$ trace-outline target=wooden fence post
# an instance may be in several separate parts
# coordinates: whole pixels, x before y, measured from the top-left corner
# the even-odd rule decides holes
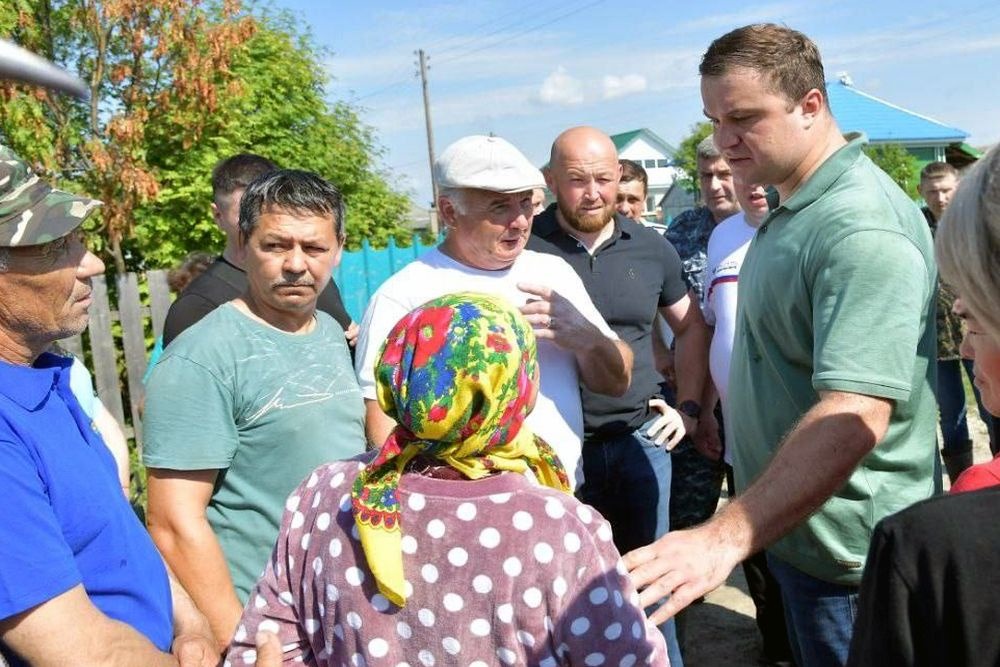
[[[127,273],[117,277],[118,295],[118,316],[122,329],[122,345],[124,354],[129,403],[136,445],[140,455],[142,450],[142,435],[140,411],[144,395],[142,379],[146,364],[145,332],[143,312],[141,305],[137,274]]]
[[[120,424],[125,425],[123,405],[117,367],[117,358],[111,324],[112,320],[105,277],[100,274],[92,279],[92,294],[93,302],[91,307],[88,328],[93,364],[93,372],[99,397],[110,412]]]
[[[150,300],[150,310],[154,339],[160,338],[163,333],[164,324],[171,302],[171,297],[167,279],[167,270],[151,270],[146,272],[146,279],[148,284]]]

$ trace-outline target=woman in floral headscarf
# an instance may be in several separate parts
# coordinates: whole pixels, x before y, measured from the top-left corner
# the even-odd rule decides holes
[[[274,630],[281,638],[286,665],[297,659],[311,665],[450,664],[666,664],[661,635],[647,624],[612,541],[609,524],[570,495],[565,471],[550,447],[523,424],[535,401],[538,380],[533,331],[518,311],[499,298],[465,292],[436,299],[410,312],[390,332],[375,373],[380,407],[399,424],[375,456],[319,467],[289,498],[274,555],[251,596],[228,656],[228,663],[239,666],[252,657],[255,632]]]

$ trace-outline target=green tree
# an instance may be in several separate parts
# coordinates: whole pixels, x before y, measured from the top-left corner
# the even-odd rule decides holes
[[[231,70],[240,93],[223,99],[202,141],[190,147],[183,146],[167,126],[155,132],[149,153],[161,176],[161,195],[138,212],[135,247],[150,265],[164,266],[175,262],[191,250],[218,247],[223,239],[209,215],[211,169],[218,160],[241,151],[263,154],[280,165],[315,171],[337,185],[347,201],[346,229],[349,249],[359,247],[363,238],[377,246],[384,246],[390,236],[409,236],[402,226],[408,205],[406,196],[389,188],[388,177],[374,166],[381,152],[371,129],[361,121],[355,109],[344,103],[328,103],[324,97],[328,76],[322,64],[323,54],[287,13],[258,16],[255,34],[232,54]]]
[[[907,151],[900,143],[890,143],[892,144],[866,145],[863,150],[875,164],[889,175],[910,198],[916,200],[918,197],[917,186],[919,182],[919,163],[916,157]]]
[[[698,181],[697,146],[704,138],[712,134],[712,124],[708,121],[701,121],[692,126],[689,135],[682,140],[678,148],[675,160],[676,166],[683,170],[684,174],[680,181],[687,191],[698,194],[699,190]]]
[[[82,190],[106,202],[99,216],[93,220],[101,234],[102,248],[120,272],[127,267],[122,242],[132,234],[136,210],[159,194],[161,184],[149,159],[149,123],[165,125],[188,147],[202,139],[207,122],[218,109],[220,99],[233,90],[229,54],[255,32],[255,21],[240,13],[238,1],[226,0],[206,10],[198,0],[9,0],[0,7],[0,33],[73,71],[90,84],[90,100],[82,101],[7,82],[0,87],[0,133],[13,149],[34,163],[45,176],[70,189]]]
[[[374,167],[380,151],[371,129],[362,123],[354,107],[325,101],[326,74],[320,53],[307,33],[288,15],[243,9],[237,0],[8,0],[0,4],[0,33],[53,60],[91,83],[91,101],[83,102],[12,83],[0,83],[0,139],[37,166],[41,174],[68,189],[87,192],[105,201],[104,211],[91,222],[101,249],[118,270],[171,265],[192,250],[216,248],[222,240],[209,215],[210,171],[218,160],[240,151],[258,152],[283,165],[313,170],[340,186],[348,203],[347,229],[352,246],[365,237],[380,246],[392,235],[402,236],[407,199],[388,185],[388,177]]]

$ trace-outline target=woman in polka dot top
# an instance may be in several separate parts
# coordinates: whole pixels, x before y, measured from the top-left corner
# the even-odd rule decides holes
[[[258,631],[272,631],[280,637],[285,664],[330,665],[475,665],[667,665],[662,636],[646,621],[603,517],[568,493],[565,471],[550,448],[522,425],[534,402],[538,381],[533,331],[520,313],[499,298],[466,293],[446,296],[419,307],[401,320],[389,335],[376,370],[380,405],[399,425],[376,455],[321,466],[289,497],[275,550],[247,605],[225,663],[234,666],[255,663],[254,638]]]

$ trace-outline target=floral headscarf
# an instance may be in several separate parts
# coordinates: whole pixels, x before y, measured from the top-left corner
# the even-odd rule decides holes
[[[533,331],[522,315],[502,298],[472,293],[457,293],[435,299],[413,310],[396,324],[388,336],[375,369],[376,389],[380,407],[398,423],[373,461],[358,476],[352,490],[353,511],[364,553],[381,593],[399,607],[405,604],[401,527],[397,489],[404,467],[418,453],[450,466],[470,479],[482,478],[496,471],[524,472],[531,469],[541,484],[568,491],[568,476],[554,451],[523,424],[537,393],[537,364]]]

